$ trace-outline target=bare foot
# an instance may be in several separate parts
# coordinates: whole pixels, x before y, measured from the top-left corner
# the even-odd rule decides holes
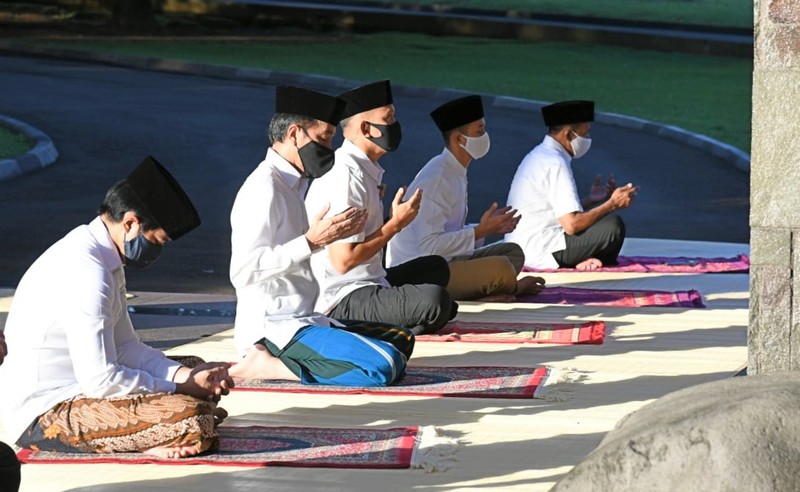
[[[532,276],[525,276],[518,280],[517,285],[516,295],[535,295],[541,292],[545,287],[545,279],[540,277]]]
[[[163,460],[184,458],[199,454],[199,450],[194,446],[186,446],[166,447],[168,446],[160,447],[155,447],[142,451],[143,454],[151,455]]]
[[[577,264],[575,268],[578,270],[594,270],[602,267],[603,265],[601,261],[597,259],[593,258],[588,259],[583,261]]]
[[[254,344],[243,360],[231,366],[228,372],[230,376],[247,379],[261,379],[282,380],[299,381],[300,379],[279,359],[270,354],[264,346],[260,344]]]

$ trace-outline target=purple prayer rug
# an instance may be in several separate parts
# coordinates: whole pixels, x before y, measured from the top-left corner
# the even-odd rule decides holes
[[[623,307],[667,307],[700,308],[705,307],[700,293],[696,290],[678,291],[625,290],[605,289],[593,289],[566,287],[546,287],[543,291],[535,295],[517,296],[517,302],[553,304],[566,304]]]
[[[435,334],[416,335],[416,342],[458,342],[519,344],[524,343],[565,344],[602,344],[605,336],[606,326],[603,321],[595,321],[580,323],[537,323],[515,322],[481,322],[451,321]]]
[[[750,262],[748,255],[742,254],[734,257],[717,257],[713,258],[693,257],[661,257],[639,256],[618,256],[618,265],[612,266],[606,266],[593,270],[579,270],[571,268],[547,269],[539,269],[524,267],[522,271],[531,272],[556,272],[560,273],[579,272],[643,272],[666,273],[745,273],[749,272]]]

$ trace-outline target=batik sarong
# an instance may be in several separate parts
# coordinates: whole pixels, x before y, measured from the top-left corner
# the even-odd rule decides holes
[[[219,443],[215,427],[214,414],[215,404],[185,395],[159,393],[146,395],[133,395],[96,399],[80,395],[58,404],[35,420],[17,441],[19,446],[38,450],[83,453],[105,453],[142,451],[156,447],[169,447],[192,446],[199,452],[216,449]]]

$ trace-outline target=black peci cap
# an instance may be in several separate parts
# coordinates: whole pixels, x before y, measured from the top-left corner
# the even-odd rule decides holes
[[[345,103],[340,98],[311,90],[288,86],[277,86],[276,91],[276,107],[275,112],[310,117],[330,124],[335,126],[339,123]]]
[[[199,226],[201,222],[198,213],[187,195],[172,175],[157,161],[151,156],[147,156],[130,174],[124,181],[138,199],[143,209],[143,213],[150,215],[156,222],[159,227],[163,228],[171,240],[175,240]]]
[[[471,95],[450,101],[438,107],[430,113],[432,118],[439,129],[443,133],[473,122],[479,120],[484,117],[484,112],[481,97],[477,95]]]
[[[339,97],[344,100],[346,104],[342,119],[348,118],[356,114],[392,104],[393,100],[390,82],[389,80],[383,80],[355,88],[340,95]]]
[[[570,124],[574,124],[594,121],[594,101],[574,100],[568,101],[560,102],[546,106],[541,109],[544,120],[545,126],[550,127]]]

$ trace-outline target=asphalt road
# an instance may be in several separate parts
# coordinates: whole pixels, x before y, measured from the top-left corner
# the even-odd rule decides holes
[[[0,112],[29,123],[50,135],[61,154],[59,161],[49,168],[0,184],[0,286],[15,286],[27,268],[46,248],[76,226],[91,220],[107,188],[126,175],[146,154],[152,154],[169,168],[193,199],[203,219],[203,226],[165,249],[160,259],[148,269],[128,272],[129,290],[231,293],[227,275],[230,250],[229,212],[238,188],[267,151],[266,126],[274,108],[274,88],[259,84],[133,70],[108,66],[39,59],[0,57]],[[749,241],[748,214],[749,176],[705,152],[675,142],[621,128],[595,124],[592,151],[573,165],[576,179],[584,194],[596,173],[614,173],[619,184],[630,180],[642,188],[635,205],[622,213],[630,236],[656,238],[743,242]],[[520,110],[488,107],[487,123],[493,146],[487,157],[470,165],[469,218],[475,222],[492,201],[504,201],[517,164],[544,136],[540,115]],[[403,97],[394,100],[404,135],[400,150],[381,159],[391,197],[398,186],[408,183],[429,158],[441,151],[442,141],[427,113],[445,100],[421,96]],[[335,92],[325,86],[312,89]]]

